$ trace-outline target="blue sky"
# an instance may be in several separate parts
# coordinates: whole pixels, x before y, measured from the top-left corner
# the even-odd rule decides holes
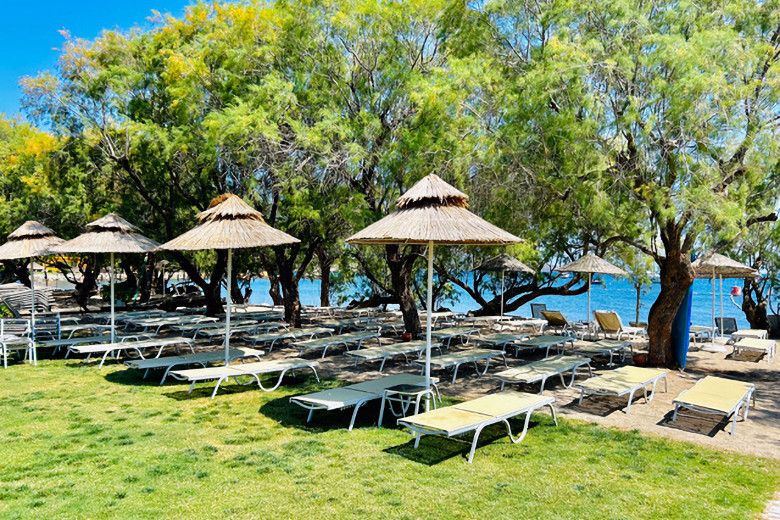
[[[22,76],[35,76],[39,71],[51,69],[57,64],[58,51],[64,40],[58,31],[67,30],[75,37],[92,39],[100,34],[103,29],[128,29],[135,26],[148,26],[147,19],[154,10],[179,16],[192,1],[188,0],[41,0],[14,0],[4,2],[0,16],[0,112],[12,117],[19,112],[21,93],[18,82]]]

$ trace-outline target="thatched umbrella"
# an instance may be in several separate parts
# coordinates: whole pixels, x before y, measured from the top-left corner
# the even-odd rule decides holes
[[[86,225],[86,232],[56,247],[53,251],[59,253],[110,253],[110,264],[109,268],[110,278],[111,337],[111,342],[115,343],[115,305],[114,288],[115,284],[114,257],[115,253],[145,253],[152,252],[159,247],[158,243],[138,233],[138,228],[114,213],[110,213]]]
[[[626,276],[627,274],[624,270],[597,256],[592,254],[586,254],[580,258],[562,267],[555,269],[560,272],[588,273],[588,299],[587,318],[586,322],[590,322],[591,308],[591,280],[593,274],[603,274],[615,276]]]
[[[426,388],[430,387],[431,328],[433,263],[434,245],[471,245],[494,246],[519,243],[523,240],[489,223],[468,210],[468,196],[448,184],[435,174],[431,174],[421,180],[396,200],[396,210],[385,217],[348,238],[346,242],[352,244],[408,244],[427,245],[428,251],[427,282],[426,363],[425,362]]]
[[[750,267],[710,250],[694,261],[692,264],[696,278],[712,279],[712,319],[713,339],[714,337],[716,328],[715,323],[715,283],[716,275],[720,280],[720,308],[721,324],[723,319],[723,278],[742,278],[755,277],[759,276],[758,271]]]
[[[227,306],[225,330],[225,364],[229,365],[229,354],[231,307],[232,249],[243,248],[266,247],[297,243],[298,239],[266,224],[261,213],[248,205],[238,196],[231,194],[223,194],[212,201],[208,209],[196,215],[199,225],[159,247],[168,250],[194,250],[227,249],[227,293],[226,300]]]
[[[65,241],[56,236],[52,230],[36,221],[27,221],[8,236],[9,241],[0,246],[0,260],[7,260],[27,258],[32,258],[49,255],[51,249]],[[35,341],[35,291],[33,263],[31,259],[30,265],[31,311],[31,339]]]
[[[500,316],[504,316],[504,280],[506,272],[523,272],[535,274],[534,270],[525,264],[513,257],[506,254],[502,254],[485,262],[473,270],[485,272],[501,272],[501,295]]]

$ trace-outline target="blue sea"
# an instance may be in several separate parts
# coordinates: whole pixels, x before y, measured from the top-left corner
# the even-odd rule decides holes
[[[617,310],[626,325],[635,318],[636,292],[628,280],[605,278],[603,285],[593,284],[591,295],[591,310]],[[710,280],[696,280],[693,287],[694,291],[691,323],[695,325],[712,326],[712,285]],[[545,303],[549,309],[560,310],[569,320],[585,320],[587,316],[587,293],[575,296],[547,296],[536,299],[533,303]],[[730,297],[731,287],[741,283],[736,280],[723,280],[723,310],[724,316],[736,318],[740,328],[748,328],[748,323],[743,312],[733,304]],[[319,305],[320,280],[303,279],[299,286],[302,305]],[[251,286],[253,290],[250,299],[250,303],[259,304],[270,304],[271,300],[268,294],[269,282],[265,279],[255,279]],[[660,284],[653,284],[648,292],[641,295],[640,321],[646,322],[650,308],[660,291]],[[467,293],[459,290],[457,302],[445,305],[457,312],[465,312],[480,308]],[[530,305],[525,305],[510,314],[527,317],[531,315]],[[716,316],[720,315],[719,285],[716,281]],[[735,296],[734,301],[741,306],[742,298]],[[336,300],[331,294],[331,301]]]

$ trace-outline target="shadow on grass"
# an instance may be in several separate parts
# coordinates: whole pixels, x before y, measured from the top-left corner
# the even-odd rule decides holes
[[[164,396],[181,401],[193,399],[210,398],[215,387],[216,381],[196,383],[192,392],[188,392],[190,382],[181,382],[181,389],[164,393]],[[232,378],[223,382],[220,386],[215,399],[228,395],[241,394],[247,392],[264,392],[257,385],[254,377],[239,376],[239,380]],[[297,375],[292,376],[288,374],[285,377],[281,388],[308,387],[317,382],[313,375]],[[273,387],[279,376],[273,376],[260,379],[264,387]],[[180,382],[173,379],[172,381]]]
[[[423,436],[418,447],[414,447],[414,436],[407,442],[399,446],[386,448],[384,452],[402,457],[411,461],[430,466],[435,465],[455,457],[462,457],[466,462],[473,440],[473,433],[458,437]],[[474,457],[478,458],[482,448],[498,441],[507,445],[508,452],[505,456],[514,458],[525,455],[527,449],[523,447],[521,443],[514,445],[507,435],[506,427],[502,424],[496,424],[483,429],[480,435]],[[510,423],[514,434],[521,433],[525,419],[511,419]],[[540,421],[531,420],[528,429],[528,435],[532,435],[534,428],[541,425]]]

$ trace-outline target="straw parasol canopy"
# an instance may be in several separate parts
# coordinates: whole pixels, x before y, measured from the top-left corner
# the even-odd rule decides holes
[[[487,272],[501,272],[501,294],[500,315],[503,316],[504,302],[504,280],[506,272],[526,272],[534,275],[534,270],[510,255],[502,254],[487,261],[473,270]]]
[[[199,225],[159,247],[165,250],[186,250],[227,249],[227,283],[225,335],[225,364],[229,366],[230,325],[231,315],[232,249],[241,248],[268,247],[301,242],[296,238],[270,226],[265,222],[261,213],[247,204],[239,197],[233,194],[223,194],[211,201],[208,209],[196,215]]]
[[[153,252],[159,247],[158,243],[138,233],[138,228],[114,213],[110,213],[86,225],[86,232],[62,244],[56,248],[56,252],[61,253],[140,253]]]
[[[238,196],[231,194],[223,194],[212,201],[208,209],[196,215],[199,225],[161,246],[161,249],[172,250],[191,250],[230,249],[264,247],[297,243],[298,239],[270,226],[265,222],[261,213],[248,205]]]
[[[144,253],[153,252],[159,247],[158,243],[138,233],[138,228],[114,213],[110,213],[86,225],[86,231],[75,238],[65,242],[52,250],[58,253],[110,253],[109,271],[110,275],[111,334],[111,342],[115,342],[115,306],[114,289],[115,285],[114,258],[115,253]]]
[[[491,224],[468,210],[468,196],[447,183],[434,173],[424,178],[396,200],[396,210],[377,222],[365,228],[347,239],[348,244],[379,244],[396,243],[425,245],[431,243],[442,245],[503,245],[519,243],[523,240]]]
[[[710,250],[697,259],[693,261],[691,265],[694,270],[696,278],[710,278],[714,275],[724,278],[747,278],[760,276],[759,272],[755,269],[731,259],[712,250]]]
[[[593,274],[603,274],[615,276],[626,276],[627,274],[624,270],[597,256],[592,254],[587,254],[570,263],[554,270],[561,272],[588,273],[588,294],[587,321],[590,322],[591,308],[591,279]]]
[[[711,249],[692,262],[691,266],[694,270],[695,278],[712,279],[712,327],[713,331],[712,335],[714,339],[716,329],[715,320],[715,282],[716,278],[720,278],[720,306],[721,324],[723,319],[723,278],[742,278],[757,277],[761,275],[757,270],[722,255]]]
[[[592,254],[587,254],[571,263],[556,269],[557,271],[562,272],[586,273],[595,274],[603,274],[617,276],[626,276],[627,274],[624,270],[597,256]]]
[[[346,242],[350,244],[423,244],[428,246],[427,287],[427,304],[425,380],[425,387],[430,390],[430,373],[433,252],[435,244],[448,245],[478,245],[493,246],[515,244],[523,240],[489,223],[468,210],[468,196],[444,181],[435,174],[430,174],[418,182],[403,195],[396,200],[397,209],[382,219],[348,238]]]
[[[56,236],[52,230],[36,221],[29,220],[8,235],[9,241],[0,246],[0,260],[9,260],[45,256],[51,253],[51,249],[61,244],[64,240]],[[31,335],[33,342],[35,338],[35,299],[34,266],[30,261],[31,317]],[[33,363],[37,365],[37,354],[33,350]]]
[[[531,274],[535,274],[535,270],[513,257],[506,254],[502,254],[487,261],[474,269],[475,271],[492,272],[526,272]]]
[[[7,260],[38,257],[50,254],[50,249],[64,242],[64,240],[56,236],[52,230],[36,221],[27,221],[7,236],[9,241],[0,246],[0,260]]]

